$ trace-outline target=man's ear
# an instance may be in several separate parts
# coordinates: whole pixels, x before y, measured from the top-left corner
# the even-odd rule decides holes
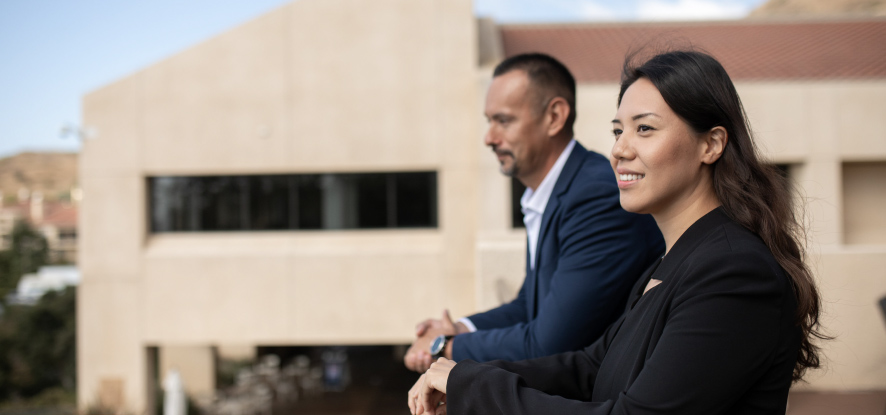
[[[571,112],[571,109],[568,103],[564,98],[558,96],[551,99],[546,108],[546,115],[549,121],[548,128],[548,135],[552,137],[557,135],[562,131]]]
[[[701,161],[705,164],[714,164],[722,155],[728,142],[728,134],[725,128],[721,126],[717,126],[708,131],[702,138],[703,151]]]

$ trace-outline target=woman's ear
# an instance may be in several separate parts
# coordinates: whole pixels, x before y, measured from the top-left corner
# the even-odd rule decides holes
[[[728,134],[724,127],[720,126],[717,126],[708,131],[703,138],[703,152],[701,161],[705,164],[714,164],[722,155],[728,142]]]

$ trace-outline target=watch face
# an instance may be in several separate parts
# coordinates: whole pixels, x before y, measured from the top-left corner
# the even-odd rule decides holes
[[[430,352],[432,356],[437,355],[441,352],[445,344],[446,339],[444,335],[440,335],[434,339],[434,340],[431,344],[430,348]]]

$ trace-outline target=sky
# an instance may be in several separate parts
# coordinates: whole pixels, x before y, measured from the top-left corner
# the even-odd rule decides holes
[[[26,151],[78,151],[80,142],[76,134],[61,134],[64,125],[80,129],[80,104],[83,95],[292,1],[290,0],[155,0],[142,2],[111,0],[1,0],[0,5],[0,158]],[[699,20],[741,18],[765,0],[474,0],[475,14],[504,23],[611,21]]]

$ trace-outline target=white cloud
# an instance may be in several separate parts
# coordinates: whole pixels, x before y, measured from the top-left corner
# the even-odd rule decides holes
[[[543,1],[535,0],[474,0],[474,7],[475,13],[480,16],[489,16],[500,22],[558,22],[581,21],[606,21],[630,18],[626,11],[625,4],[619,0],[547,0]]]
[[[595,1],[581,1],[577,6],[577,13],[582,20],[598,21],[607,20],[615,20],[619,17],[614,9],[606,6]]]
[[[642,0],[638,3],[637,18],[641,20],[701,20],[724,19],[734,19],[746,16],[750,10],[749,5],[734,2],[719,0]]]
[[[700,20],[741,18],[765,0],[543,0],[474,0],[474,11],[481,16],[489,16],[500,22],[547,22],[637,20]]]

